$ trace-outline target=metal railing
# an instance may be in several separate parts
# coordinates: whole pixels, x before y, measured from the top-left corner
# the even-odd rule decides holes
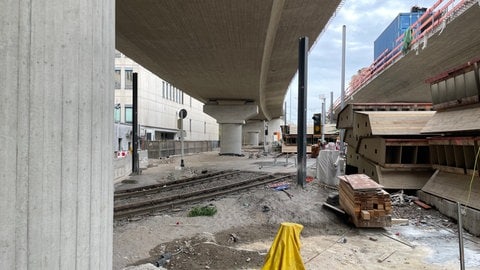
[[[413,48],[417,50],[422,41],[430,36],[438,31],[443,29],[448,21],[453,19],[463,13],[468,7],[477,2],[476,0],[451,0],[447,1],[442,5],[443,0],[439,0],[431,7],[414,23],[409,28],[412,32],[412,40],[409,47],[409,50]],[[396,45],[394,49],[390,50],[386,49],[370,66],[366,68],[367,70],[356,76],[355,80],[351,81],[345,92],[345,102],[349,99],[351,95],[357,92],[383,71],[402,58],[404,54],[401,49],[403,45],[404,41],[403,41],[405,33],[404,33],[396,39]],[[333,106],[334,111],[338,108],[341,102],[339,97],[335,102]]]

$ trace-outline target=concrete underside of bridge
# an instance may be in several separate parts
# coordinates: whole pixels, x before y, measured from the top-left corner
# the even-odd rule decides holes
[[[296,72],[298,64],[298,39],[303,36],[308,36],[312,45],[335,12],[341,1],[294,0],[200,1],[172,0],[164,1],[140,0],[136,1],[124,0],[116,0],[116,48],[146,68],[202,102],[213,104],[224,101],[237,101],[255,104],[259,107],[259,113],[250,119],[268,120],[283,115],[283,100],[290,82]]]
[[[296,72],[298,64],[298,42],[300,37],[307,36],[311,40],[310,48],[339,6],[341,0],[329,1],[305,0],[192,1],[178,0],[161,1],[143,0],[137,1],[117,0],[116,15],[116,48],[160,77],[173,84],[195,98],[205,103],[206,113],[217,119],[221,127],[221,153],[241,155],[242,124],[238,122],[238,114],[230,119],[225,119],[224,106],[233,105],[237,111],[249,111],[251,106],[257,106],[257,112],[240,120],[270,120],[283,116],[283,102],[288,86]],[[239,106],[246,106],[243,110]]]

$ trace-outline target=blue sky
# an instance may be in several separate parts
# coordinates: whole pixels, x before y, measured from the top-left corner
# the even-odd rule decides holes
[[[346,60],[345,83],[346,87],[352,76],[356,74],[359,69],[369,66],[373,61],[374,41],[396,17],[400,13],[409,12],[411,7],[415,5],[428,8],[432,6],[437,0],[345,0],[344,4],[321,35],[314,44],[308,59],[308,88],[307,123],[312,123],[311,117],[314,113],[321,112],[321,106],[320,95],[324,95],[326,99],[326,110],[330,105],[330,91],[334,92],[334,101],[341,95],[341,62],[342,40],[342,26],[346,24]],[[298,81],[295,75],[285,97],[287,104],[287,122],[297,123]],[[310,42],[314,42],[310,37]]]

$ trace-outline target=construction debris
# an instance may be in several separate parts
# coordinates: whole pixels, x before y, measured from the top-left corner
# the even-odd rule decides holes
[[[396,252],[396,250],[393,250],[395,251],[385,253],[376,260],[380,263],[384,261],[389,258],[392,254]]]
[[[392,210],[390,196],[382,187],[366,175],[362,174],[357,174],[353,175],[346,175],[337,177],[340,179],[339,185],[340,205],[343,210],[350,215],[352,221],[356,227],[390,227]]]

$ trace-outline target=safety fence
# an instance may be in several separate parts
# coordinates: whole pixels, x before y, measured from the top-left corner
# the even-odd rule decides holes
[[[145,141],[146,150],[148,150],[148,158],[156,159],[181,154],[181,141]],[[219,141],[184,141],[184,153],[187,154],[192,153],[207,152],[216,150],[220,147]]]

